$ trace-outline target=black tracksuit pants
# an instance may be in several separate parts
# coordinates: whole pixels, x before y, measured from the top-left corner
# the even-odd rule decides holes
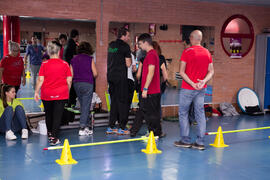
[[[58,136],[59,129],[61,122],[62,117],[64,109],[64,106],[67,101],[68,100],[58,100],[48,101],[42,100],[44,106],[46,123],[47,129],[48,132],[52,133],[53,138]]]
[[[109,81],[109,91],[111,102],[111,106],[109,123],[109,127],[114,128],[117,120],[118,120],[119,126],[119,128],[124,129],[126,128],[126,125],[128,121],[128,115],[129,107],[128,102],[129,104],[128,95],[128,80],[126,79],[121,79],[123,80],[113,81]]]
[[[161,96],[158,92],[158,94],[149,94],[148,93],[147,98],[140,98],[139,110],[137,111],[136,115],[131,131],[131,133],[135,133],[136,134],[138,132],[142,125],[143,119],[145,119],[149,131],[153,131],[155,136],[160,136],[162,133],[160,118],[160,113],[161,109],[160,100]]]

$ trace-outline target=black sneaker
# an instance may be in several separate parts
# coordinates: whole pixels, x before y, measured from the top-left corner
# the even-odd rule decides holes
[[[50,143],[51,146],[53,146],[57,145],[61,143],[59,139],[57,138],[52,138],[51,142]]]
[[[174,145],[177,147],[189,148],[193,145],[192,144],[181,142],[183,141],[176,141],[175,140]]]
[[[205,146],[204,145],[200,145],[196,143],[194,143],[194,145],[193,143],[191,147],[195,149],[204,150],[205,150]]]
[[[49,143],[51,143],[53,140],[54,139],[51,132],[48,132],[47,134]]]

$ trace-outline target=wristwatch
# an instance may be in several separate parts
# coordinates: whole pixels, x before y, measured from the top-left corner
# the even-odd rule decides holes
[[[149,89],[147,88],[143,88],[143,90],[147,91]]]

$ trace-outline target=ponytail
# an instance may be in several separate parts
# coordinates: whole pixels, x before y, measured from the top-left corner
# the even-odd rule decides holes
[[[12,88],[16,88],[14,86],[3,84],[0,85],[1,89],[0,87],[1,91],[1,100],[2,98],[4,108],[8,107],[7,99],[6,96],[6,92],[9,92]]]

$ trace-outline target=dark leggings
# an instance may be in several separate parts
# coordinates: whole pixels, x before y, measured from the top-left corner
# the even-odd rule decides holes
[[[58,136],[59,129],[61,122],[62,117],[64,109],[64,106],[67,101],[68,100],[58,100],[48,101],[42,100],[44,106],[45,112],[46,124],[48,132],[52,133],[53,138]]]

